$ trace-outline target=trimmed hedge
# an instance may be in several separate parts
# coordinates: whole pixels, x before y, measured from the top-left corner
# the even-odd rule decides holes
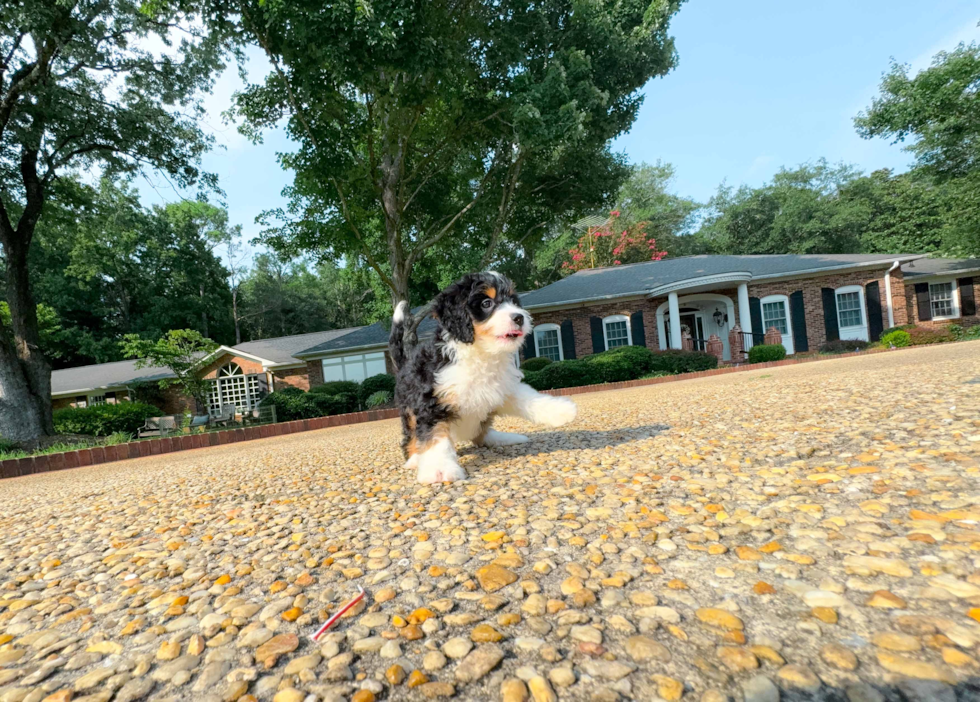
[[[835,354],[849,353],[864,350],[869,347],[870,343],[862,340],[836,340],[824,343],[819,349],[820,353]]]
[[[521,365],[522,370],[530,372],[535,372],[543,370],[547,366],[551,364],[552,360],[546,357],[539,357],[530,358],[524,361]]]
[[[644,346],[623,346],[586,357],[584,360],[594,368],[598,378],[597,382],[620,382],[636,379],[653,370],[654,353]]]
[[[97,405],[83,408],[64,408],[53,412],[54,431],[59,434],[76,434],[96,436],[106,436],[120,432],[132,435],[137,433],[149,417],[162,416],[162,411],[156,407],[145,403],[135,402],[119,402],[121,403]]]
[[[952,342],[956,339],[953,334],[948,328],[934,329],[916,326],[907,330],[910,340],[910,344],[913,346]]]
[[[540,371],[525,373],[525,382],[538,390],[563,388],[597,384],[602,383],[600,372],[586,360],[575,359],[556,363],[552,363]]]
[[[764,344],[755,346],[750,349],[748,358],[750,363],[758,363],[779,361],[785,359],[786,355],[786,348],[781,344]]]
[[[881,336],[881,343],[883,347],[894,347],[899,348],[909,346],[911,343],[911,335],[906,331],[901,329],[897,329]]]
[[[677,350],[667,350],[652,353],[652,363],[649,372],[659,372],[667,374],[676,374],[709,370],[717,368],[718,360],[715,356],[704,352]]]
[[[388,392],[393,396],[395,391],[396,381],[395,376],[387,374],[380,374],[366,378],[360,385],[357,393],[361,403],[366,406],[369,398],[373,395],[379,392]]]
[[[276,411],[276,421],[281,422],[335,415],[358,411],[359,405],[357,394],[350,393],[342,393],[335,395],[331,395],[320,392],[305,392],[297,388],[287,387],[269,394],[262,399],[259,406],[274,406]]]
[[[310,388],[309,392],[318,394],[337,395],[344,393],[350,393],[358,396],[360,389],[360,384],[354,381],[328,381]]]

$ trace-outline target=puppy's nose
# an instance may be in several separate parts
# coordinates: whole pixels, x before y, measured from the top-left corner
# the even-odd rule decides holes
[[[515,324],[522,327],[524,320],[524,314],[512,314],[512,318]]]

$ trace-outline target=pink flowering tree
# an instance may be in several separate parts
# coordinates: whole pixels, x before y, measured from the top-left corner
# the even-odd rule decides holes
[[[576,246],[568,251],[568,258],[561,267],[566,271],[573,272],[590,268],[660,260],[667,256],[667,252],[658,249],[655,238],[645,231],[648,222],[642,221],[624,226],[619,223],[620,211],[614,210],[605,224],[600,227],[592,229],[579,239]]]

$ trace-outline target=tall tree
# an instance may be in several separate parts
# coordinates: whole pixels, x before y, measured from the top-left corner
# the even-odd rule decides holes
[[[208,142],[195,121],[201,110],[194,96],[211,85],[211,77],[220,67],[230,31],[220,7],[211,0],[164,0],[147,4],[136,0],[22,0],[0,4],[0,236],[6,267],[6,296],[10,309],[10,325],[0,330],[0,434],[10,439],[29,442],[52,432],[49,366],[41,350],[36,306],[30,283],[28,257],[52,182],[59,174],[72,167],[131,171],[143,167],[159,168],[180,185],[188,185],[200,177],[195,164]],[[166,49],[155,53],[146,48],[154,40]]]
[[[460,254],[468,261],[489,262],[500,248],[546,230],[556,218],[606,204],[626,173],[623,162],[608,150],[610,140],[630,127],[642,99],[638,91],[651,77],[665,74],[676,62],[668,25],[681,0],[539,0],[391,0],[387,2],[296,0],[286,3],[239,0],[243,27],[262,46],[275,68],[262,85],[251,86],[238,96],[236,108],[253,137],[285,118],[289,135],[300,144],[298,152],[282,156],[282,163],[296,172],[286,209],[268,213],[265,241],[282,253],[364,261],[383,282],[392,301],[425,302],[414,287],[415,269],[437,254]],[[409,323],[406,342],[414,343],[415,324]]]

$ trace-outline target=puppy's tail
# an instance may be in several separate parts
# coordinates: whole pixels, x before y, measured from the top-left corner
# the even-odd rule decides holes
[[[406,320],[406,312],[408,309],[408,302],[404,300],[398,303],[393,316],[391,330],[389,338],[389,351],[393,362],[396,368],[402,368],[406,357],[403,338]]]

